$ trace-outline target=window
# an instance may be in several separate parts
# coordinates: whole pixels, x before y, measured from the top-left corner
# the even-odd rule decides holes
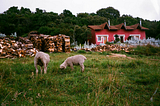
[[[125,40],[125,34],[117,34],[113,35],[114,37],[114,42],[116,39],[115,35],[116,36],[118,36],[120,42],[123,43]]]
[[[139,34],[132,34],[128,36],[131,36],[131,40],[139,40],[141,35]]]
[[[108,35],[96,35],[97,42],[104,43],[107,41],[108,41]]]
[[[98,36],[98,41],[101,41],[101,36]]]

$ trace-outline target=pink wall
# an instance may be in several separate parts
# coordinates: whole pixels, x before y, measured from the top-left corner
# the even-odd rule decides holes
[[[101,36],[106,35],[108,35],[108,40],[109,42],[114,41],[114,36],[115,34],[122,35],[122,36],[125,35],[124,40],[125,42],[126,40],[129,36],[129,35],[133,34],[134,35],[140,35],[140,39],[146,39],[145,31],[143,31],[139,29],[128,31],[127,31],[124,29],[119,30],[115,31],[110,31],[107,29],[103,29],[105,30],[97,31],[92,30],[92,39],[89,40],[91,44],[92,43],[99,45],[100,43],[104,43],[103,40],[103,36],[102,38],[102,42],[97,42],[98,40],[96,36],[97,35],[103,35]]]

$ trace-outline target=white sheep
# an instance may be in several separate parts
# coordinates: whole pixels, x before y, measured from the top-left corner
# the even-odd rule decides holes
[[[34,65],[36,69],[36,75],[38,75],[38,70],[37,65],[41,66],[41,73],[42,75],[43,66],[44,68],[44,74],[48,73],[47,72],[47,66],[50,60],[50,56],[47,54],[43,52],[37,52],[35,57],[34,60]]]
[[[87,58],[85,56],[81,55],[76,55],[74,56],[68,57],[60,66],[61,69],[64,69],[68,66],[70,66],[73,71],[73,68],[74,70],[73,65],[80,65],[81,67],[81,71],[84,72],[84,65],[83,64],[84,62]]]

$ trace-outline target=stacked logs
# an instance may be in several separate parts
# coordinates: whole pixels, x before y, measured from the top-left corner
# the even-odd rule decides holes
[[[30,33],[29,32],[28,37],[19,37],[17,41],[7,38],[0,38],[0,57],[2,58],[11,57],[9,58],[20,57],[24,57],[28,55],[29,56],[34,56],[36,54],[36,50],[40,51],[49,52],[70,52],[70,40],[69,36],[59,34],[59,35],[54,36],[39,34],[38,35],[36,31],[35,33],[34,31]]]
[[[84,48],[81,50],[92,51],[98,52],[109,51],[118,51],[116,52],[121,51],[122,51],[122,50],[126,52],[129,52],[131,48],[131,47],[124,46],[123,48],[123,46],[115,45],[109,45],[105,44],[107,45],[99,45],[94,48],[88,49],[89,48]]]
[[[63,39],[61,34],[57,35],[56,36],[54,42],[56,47],[55,50],[55,52],[63,52],[62,46],[63,44]]]
[[[34,48],[41,50],[39,51],[54,52],[70,52],[70,40],[69,36],[63,35],[60,34],[55,36],[45,35],[39,34],[41,35],[36,34],[38,35],[33,34],[33,37],[31,34],[29,37],[32,43],[33,43],[33,47],[36,47]]]
[[[55,52],[55,43],[54,42],[55,36],[49,36],[46,38],[44,38],[44,45],[43,50],[49,52]]]
[[[8,38],[4,38],[2,39],[1,37],[0,42],[0,58],[11,58],[20,57],[31,56],[29,57],[35,56],[36,52],[36,50],[37,49],[33,48],[33,44],[26,44],[18,41],[12,40]]]
[[[20,37],[19,37],[18,41],[23,43],[24,44],[31,44],[32,43],[28,38]]]

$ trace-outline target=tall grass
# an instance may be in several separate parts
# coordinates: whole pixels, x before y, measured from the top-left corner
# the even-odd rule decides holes
[[[160,47],[155,47],[151,45],[148,44],[147,46],[137,46],[137,47],[133,49],[135,50],[130,53],[134,54],[143,55],[149,56],[154,55],[160,56]]]
[[[138,57],[134,56],[134,59],[108,57],[104,54],[100,54],[95,52],[90,53],[83,53],[83,55],[87,57],[87,60],[84,62],[85,70],[82,74],[79,66],[75,66],[72,72],[69,66],[64,70],[59,69],[59,66],[67,57],[75,55],[80,53],[50,53],[51,60],[48,65],[47,74],[40,75],[40,72],[37,78],[35,75],[35,70],[33,60],[33,56],[32,58],[26,57],[27,58],[7,59],[0,59],[0,101],[1,105],[64,105],[80,105],[84,106],[113,105],[148,105],[160,105],[160,100],[159,102],[160,94],[160,88],[153,97],[153,101],[151,103],[150,99],[155,91],[157,87],[159,88],[160,74],[160,66],[159,62],[160,60],[159,56],[146,56]]]

